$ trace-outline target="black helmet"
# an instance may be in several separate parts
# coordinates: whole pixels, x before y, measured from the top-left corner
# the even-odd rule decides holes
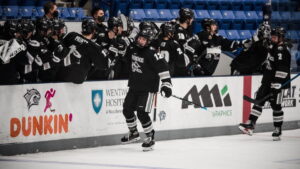
[[[192,10],[188,8],[181,8],[179,11],[179,17],[180,21],[186,21],[186,20],[194,18],[194,14],[193,10]]]
[[[42,31],[46,32],[47,30],[52,29],[52,23],[49,19],[45,18],[40,18],[36,20],[36,31],[38,32]]]
[[[271,35],[277,36],[281,38],[284,38],[286,33],[286,31],[284,27],[274,27],[276,28],[272,28],[271,33]]]
[[[201,21],[201,25],[203,30],[206,31],[211,28],[209,27],[212,25],[218,25],[218,24],[214,19],[210,18],[206,18]]]
[[[123,26],[122,23],[121,19],[117,17],[112,17],[108,19],[107,23],[108,27],[108,30],[112,30],[116,27]]]
[[[145,28],[141,30],[140,31],[137,36],[137,38],[142,37],[146,38],[147,40],[147,44],[144,46],[148,46],[152,41],[155,37],[155,34],[152,28],[148,27]],[[137,44],[140,48],[142,46],[139,46],[138,42]]]
[[[12,35],[12,38],[17,31],[18,20],[8,20],[6,21],[5,21],[4,25],[4,29],[5,33],[9,33],[11,37]]]
[[[32,21],[28,19],[20,19],[19,21],[18,19],[17,29],[16,31],[21,34],[22,37],[25,38],[26,38],[29,33],[34,31],[35,26],[33,22],[34,21]]]
[[[97,27],[96,22],[92,19],[84,19],[82,22],[82,34],[87,35],[91,34],[96,31]]]
[[[171,33],[171,35],[174,34],[175,30],[175,25],[169,22],[166,22],[162,24],[160,28],[161,28],[161,30],[163,37],[166,37],[170,35]]]
[[[146,22],[141,22],[139,25],[139,30],[142,30],[146,28],[152,28],[152,23],[151,22],[145,21]]]
[[[65,29],[65,32],[63,33],[67,33],[65,22],[61,19],[57,18],[54,18],[52,21],[53,29],[54,35],[60,35],[61,33],[61,29]]]

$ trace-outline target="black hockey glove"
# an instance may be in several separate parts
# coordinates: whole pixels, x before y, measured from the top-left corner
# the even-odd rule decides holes
[[[163,82],[161,86],[160,92],[163,97],[169,98],[172,94],[172,84],[168,82]]]

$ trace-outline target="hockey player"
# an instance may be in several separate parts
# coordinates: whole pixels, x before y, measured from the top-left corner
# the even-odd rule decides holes
[[[25,65],[30,63],[29,62],[26,56],[26,52],[27,48],[26,41],[31,37],[33,30],[34,26],[30,24],[29,20],[21,20],[19,21],[15,20],[11,20],[5,22],[6,33],[10,35],[9,39],[1,40],[0,51],[0,84],[13,84],[20,83],[20,68],[24,68]]]
[[[62,60],[63,66],[59,68],[56,78],[58,81],[71,82],[78,84],[83,83],[87,79],[88,73],[91,70],[92,66],[96,69],[100,69],[102,71],[107,69],[107,51],[101,49],[103,48],[91,40],[96,32],[96,22],[92,19],[85,19],[82,23],[82,35],[75,32],[71,32],[64,38],[62,42],[63,50],[60,50],[60,53],[65,56],[59,56]]]
[[[232,41],[225,38],[217,34],[218,32],[218,26],[217,22],[213,19],[207,19],[202,20],[201,24],[203,31],[198,33],[188,40],[184,46],[185,52],[189,56],[191,63],[189,67],[190,75],[194,76],[209,75],[213,74],[218,64],[220,57],[222,51],[232,51],[239,47],[243,45],[243,43],[236,41]]]
[[[282,133],[282,128],[284,111],[283,113],[281,103],[283,96],[283,90],[289,88],[291,84],[281,87],[283,83],[288,81],[290,78],[290,67],[291,55],[287,46],[285,42],[285,29],[281,27],[277,27],[272,29],[271,34],[271,44],[268,49],[268,55],[263,72],[263,76],[260,87],[257,92],[256,97],[257,100],[264,98],[266,95],[271,94],[271,96],[266,100],[270,102],[273,112],[273,122],[275,129],[272,135],[274,141],[279,140]],[[249,135],[252,135],[257,120],[262,113],[262,107],[264,106],[265,100],[259,104],[255,104],[252,108],[248,122],[239,124],[239,129],[243,132]]]
[[[141,30],[137,36],[135,44],[130,46],[127,51],[125,56],[130,64],[130,74],[128,83],[129,89],[124,102],[123,107],[123,114],[126,120],[127,125],[129,129],[129,133],[122,138],[121,141],[123,143],[131,143],[136,141],[140,139],[140,137],[137,128],[137,118],[133,111],[137,111],[137,116],[143,127],[146,138],[142,145],[143,150],[146,151],[152,150],[155,143],[154,138],[155,132],[153,128],[152,122],[149,115],[153,101],[154,95],[158,90],[160,78],[162,82],[161,89],[161,94],[166,97],[170,97],[172,93],[172,89],[171,80],[167,64],[162,56],[150,47],[149,45],[154,36],[154,31],[150,28],[146,28]]]
[[[96,70],[93,68],[89,74],[88,80],[95,80],[114,79],[115,77],[115,73],[113,69],[115,65],[116,59],[118,56],[123,55],[125,54],[126,46],[125,42],[122,39],[121,35],[123,30],[122,27],[122,23],[119,17],[110,17],[108,21],[108,29],[103,38],[99,37],[97,38],[96,42],[102,46],[105,49],[109,51],[108,61],[107,65],[108,65],[110,69],[106,70]]]
[[[187,39],[191,38],[193,36],[191,28],[194,20],[194,14],[193,10],[186,8],[181,8],[179,11],[179,19],[178,17],[179,22],[175,27],[174,40],[176,40],[180,45],[183,51],[183,45],[186,43]]]
[[[235,57],[230,65],[231,67],[231,74],[234,75],[244,75],[261,74],[264,61],[266,60],[268,51],[267,48],[269,44],[270,39],[268,35],[265,34],[271,34],[271,29],[269,25],[261,24],[254,36],[253,35],[252,39],[247,42],[247,45],[244,45],[243,51]]]
[[[177,41],[173,40],[175,29],[175,25],[169,22],[167,22],[161,25],[160,44],[159,50],[162,57],[164,57],[167,62],[169,66],[170,73],[172,77],[180,76],[181,72],[177,71],[182,67],[184,67],[189,63],[186,63],[186,61],[185,57],[187,57],[182,51],[180,46]]]

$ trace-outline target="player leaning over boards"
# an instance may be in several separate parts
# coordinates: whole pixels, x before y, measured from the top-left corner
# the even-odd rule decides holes
[[[290,88],[290,84],[283,87],[280,87],[290,79],[290,65],[291,55],[288,48],[285,38],[285,29],[281,27],[277,27],[272,29],[271,34],[271,43],[268,48],[268,56],[266,61],[264,65],[263,76],[260,88],[259,87],[256,97],[256,101],[263,98],[271,92],[271,96],[266,100],[270,102],[273,112],[273,120],[275,129],[272,135],[274,141],[279,140],[282,133],[282,128],[284,111],[283,113],[281,103],[282,102],[283,94],[284,89]],[[264,106],[265,100],[259,104],[255,104],[252,108],[248,122],[239,124],[239,129],[248,135],[252,135],[257,120],[262,113],[262,107]]]
[[[137,119],[134,111],[137,111],[137,116],[143,127],[146,137],[142,145],[144,151],[152,150],[155,143],[154,138],[155,132],[153,128],[152,122],[148,113],[151,111],[154,95],[158,90],[160,78],[162,82],[161,89],[161,94],[166,97],[170,97],[172,93],[172,89],[170,74],[168,70],[168,66],[164,58],[158,53],[149,45],[154,37],[154,32],[151,27],[147,27],[142,30],[138,34],[134,44],[130,45],[127,50],[125,57],[129,66],[130,64],[128,87],[129,85],[129,90],[126,96],[123,106],[123,114],[126,120],[127,125],[129,129],[129,133],[120,139],[122,143],[131,143],[140,140],[140,137],[137,128]]]

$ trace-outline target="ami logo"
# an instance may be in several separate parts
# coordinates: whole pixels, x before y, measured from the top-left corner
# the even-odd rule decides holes
[[[92,90],[92,102],[93,108],[97,115],[99,113],[102,107],[103,99],[103,90]]]
[[[216,83],[211,89],[211,91],[208,86],[209,85],[206,85],[199,91],[195,85],[190,89],[184,97],[184,99],[188,99],[186,100],[192,99],[191,101],[202,106],[207,107],[223,107],[223,106],[227,107],[232,106],[232,104],[230,96],[228,90],[228,86],[226,85],[220,90],[218,85]],[[184,101],[182,103],[182,109],[186,109],[192,104]],[[199,106],[194,105],[195,108],[199,108]]]

